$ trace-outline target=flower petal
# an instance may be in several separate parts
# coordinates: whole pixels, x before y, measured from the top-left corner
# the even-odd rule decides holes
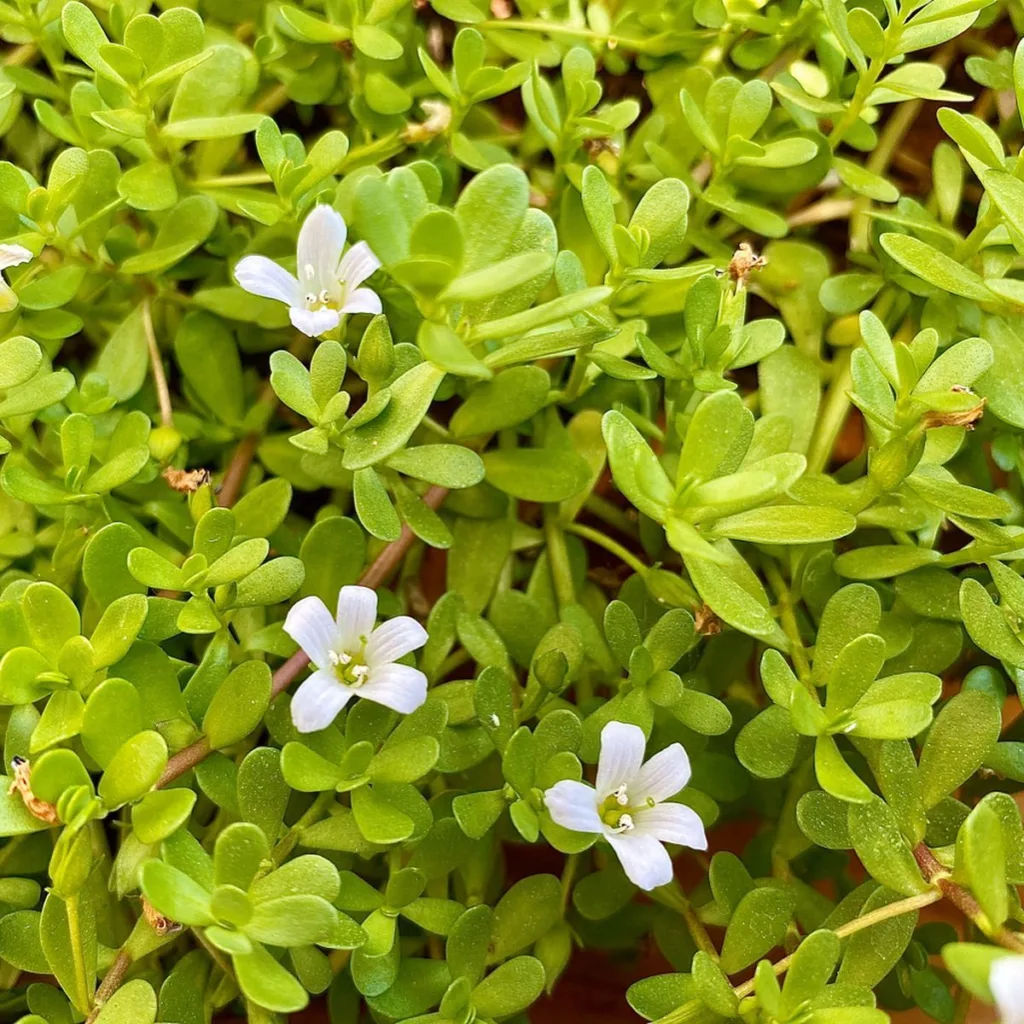
[[[342,258],[338,268],[338,274],[340,279],[345,282],[349,290],[355,290],[383,264],[365,241],[360,241],[351,247]]]
[[[996,960],[990,968],[989,986],[995,999],[1003,1024],[1024,1024],[1024,956],[1009,956]]]
[[[376,620],[378,599],[375,591],[370,588],[354,585],[341,587],[338,598],[336,624],[342,650],[354,653],[360,650],[365,639],[370,637]]]
[[[674,743],[655,755],[642,766],[630,786],[630,800],[634,805],[649,799],[659,803],[674,796],[682,790],[689,780],[691,773],[689,758],[684,748],[678,743]]]
[[[261,255],[251,255],[243,258],[236,265],[234,271],[235,278],[240,287],[255,295],[280,301],[290,306],[296,305],[300,301],[299,283],[292,275],[277,263]]]
[[[17,244],[0,244],[0,270],[5,269],[23,264],[29,261],[33,258],[33,254],[29,249]]]
[[[306,218],[299,233],[297,247],[297,274],[302,293],[318,293],[324,289],[333,292],[337,287],[339,266],[347,234],[346,224],[342,216],[329,205],[318,205]]]
[[[634,833],[629,833],[605,835],[617,856],[628,878],[641,889],[648,891],[672,881],[674,874],[672,862],[664,846],[652,836]]]
[[[325,729],[331,724],[355,692],[343,685],[331,671],[317,671],[312,674],[298,687],[291,701],[291,715],[294,726],[301,733],[308,733]]]
[[[383,308],[380,298],[372,289],[363,287],[347,293],[341,311],[346,314],[367,313],[375,315],[381,313]]]
[[[383,623],[374,630],[367,644],[365,654],[367,664],[372,667],[396,661],[403,656],[421,647],[426,643],[428,636],[427,632],[421,624],[411,617],[400,616]]]
[[[560,826],[575,832],[598,833],[602,831],[602,823],[597,810],[597,798],[595,790],[584,783],[566,779],[558,782],[544,793],[544,803],[553,821]]]
[[[14,290],[0,276],[0,313],[7,313],[17,308],[19,301],[18,297]]]
[[[427,678],[420,670],[405,665],[389,664],[371,669],[366,682],[357,692],[359,696],[370,700],[404,714],[409,714],[419,708],[425,702],[427,693]]]
[[[645,807],[634,812],[633,818],[635,827],[633,835],[649,835],[662,842],[681,845],[698,850],[707,850],[707,839],[704,827],[699,815],[690,807],[675,803],[662,803],[652,807]]]
[[[317,337],[336,327],[340,321],[340,316],[337,310],[326,308],[314,311],[293,307],[290,310],[290,319],[293,326],[308,337]]]
[[[646,746],[646,739],[642,730],[635,725],[613,721],[605,725],[601,733],[601,742],[596,781],[596,789],[599,800],[603,800],[621,786],[632,781],[641,768]]]
[[[296,641],[317,668],[327,668],[331,665],[329,653],[335,646],[338,640],[338,630],[334,620],[326,606],[319,597],[309,596],[297,602],[288,612],[283,627],[284,631]]]

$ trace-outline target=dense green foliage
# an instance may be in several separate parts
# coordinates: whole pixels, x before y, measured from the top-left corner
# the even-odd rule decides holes
[[[999,1005],[1008,1023],[1024,1004],[1024,828],[1014,795],[1024,780],[1024,579],[1024,165],[1021,161],[1024,50],[1007,49],[1022,13],[1015,0],[192,0],[0,0],[0,710],[6,771],[0,796],[0,1013],[23,1024],[206,1024],[221,1011],[272,1024],[323,996],[331,1024],[524,1020],[584,945],[628,956],[653,942],[667,966],[627,992],[636,1013],[664,1024],[876,1024],[915,1004],[941,1024],[961,1024],[972,998]],[[920,909],[942,900],[956,924],[917,924]],[[742,822],[743,844],[724,850],[719,826]]]

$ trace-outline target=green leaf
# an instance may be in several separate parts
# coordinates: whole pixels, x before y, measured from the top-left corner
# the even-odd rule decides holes
[[[486,478],[489,483],[506,493],[525,500],[545,502],[556,502],[572,497],[590,482],[590,470],[588,464],[573,451],[549,448],[521,448],[517,449],[496,449],[486,452],[483,457]]]
[[[157,1015],[157,997],[148,981],[141,979],[134,979],[127,982],[112,995],[95,1018],[96,1024],[153,1024]]]
[[[381,478],[373,468],[367,467],[356,471],[353,477],[353,494],[356,510],[360,521],[370,534],[386,541],[395,541],[401,533],[401,523]]]
[[[244,738],[258,726],[269,705],[271,694],[271,674],[269,666],[260,661],[247,661],[233,670],[215,693],[203,719],[203,730],[212,749],[219,749],[230,746]]]
[[[466,399],[455,412],[450,422],[450,428],[455,437],[466,437],[494,432],[529,419],[545,405],[551,382],[546,371],[537,366],[521,366],[508,369],[473,388]]]
[[[149,362],[147,343],[144,327],[145,306],[141,303],[123,320],[110,336],[96,361],[95,370],[106,378],[110,394],[119,401],[125,401],[137,394],[145,380]]]
[[[886,253],[907,270],[941,290],[983,303],[991,303],[993,299],[992,293],[986,288],[983,280],[968,268],[947,256],[924,241],[908,235],[889,233],[881,235],[880,242]]]
[[[344,459],[345,467],[354,470],[370,466],[387,458],[405,445],[427,411],[444,374],[430,363],[426,362],[413,367],[390,385],[391,399],[384,411],[371,422],[354,430],[349,436]]]
[[[895,816],[884,801],[875,798],[865,803],[850,803],[848,810],[849,834],[857,854],[872,877],[894,891],[910,896],[926,891],[928,886],[922,877],[911,849],[901,833]]]
[[[251,953],[232,956],[232,961],[240,987],[245,995],[259,1006],[275,1012],[289,1014],[299,1011],[308,1004],[308,996],[299,981],[291,974],[261,946],[256,945]]]
[[[187,822],[196,800],[196,793],[188,789],[176,788],[149,792],[141,801],[132,807],[132,823],[136,835],[141,842],[147,844],[155,844],[165,839]]]
[[[492,376],[492,370],[479,360],[453,330],[445,325],[424,321],[420,326],[417,337],[418,344],[425,358],[440,370],[459,376],[486,380]]]
[[[962,873],[991,925],[1000,926],[1009,914],[1007,879],[1007,860],[1003,827],[999,815],[988,804],[982,803],[974,808],[961,827],[957,839],[956,856],[958,873]]]
[[[43,906],[39,932],[42,949],[51,971],[77,1010],[84,1015],[88,1013],[95,983],[97,946],[95,917],[90,913],[76,914],[79,930],[73,939],[71,932],[67,902],[54,892],[49,892]],[[75,963],[82,963],[85,973],[79,974],[75,969]],[[72,898],[80,902],[84,898],[80,895]]]
[[[787,890],[764,887],[752,890],[742,897],[732,914],[722,947],[721,967],[728,974],[733,974],[748,966],[781,942],[795,909],[795,896]]]
[[[494,910],[494,927],[488,958],[489,963],[500,962],[532,945],[552,927],[560,917],[560,886],[556,877],[542,874],[528,877],[516,883],[502,896]]]
[[[108,808],[113,809],[139,798],[153,787],[165,769],[168,758],[167,746],[162,736],[155,731],[145,731],[136,734],[120,746],[108,764],[98,786],[98,793]]]
[[[472,1003],[478,1014],[485,1018],[496,1018],[510,1016],[523,1011],[540,996],[544,989],[546,977],[543,965],[533,956],[518,956],[500,965],[475,987],[471,995]]]
[[[1002,725],[999,703],[988,694],[980,691],[964,691],[953,696],[939,714],[927,736],[920,758],[921,794],[926,809],[932,808],[944,797],[953,792],[975,773],[998,741]]]
[[[849,937],[836,980],[839,984],[855,985],[870,989],[877,985],[889,972],[906,950],[912,938],[918,914],[914,911],[885,919],[869,928],[857,932]],[[865,901],[858,916],[864,916],[898,901],[903,898],[897,893],[879,886]]]

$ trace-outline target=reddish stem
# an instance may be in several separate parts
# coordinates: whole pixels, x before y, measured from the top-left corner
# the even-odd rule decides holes
[[[923,842],[914,847],[913,854],[926,880],[935,887],[970,920],[979,926],[984,933],[995,942],[1017,953],[1024,953],[1024,937],[1001,925],[993,926],[972,894],[952,880],[947,870]]]
[[[218,504],[223,507],[230,507],[236,502],[256,452],[259,439],[257,434],[247,434],[238,444],[225,473],[218,494]]]

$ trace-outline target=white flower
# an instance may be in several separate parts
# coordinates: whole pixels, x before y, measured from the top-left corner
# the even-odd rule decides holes
[[[256,255],[246,256],[235,266],[235,277],[242,288],[259,296],[278,300],[289,306],[291,323],[309,338],[319,336],[339,325],[342,314],[355,313],[379,314],[382,310],[381,300],[372,289],[360,286],[381,266],[380,261],[365,242],[358,242],[342,256],[348,229],[342,216],[330,206],[320,204],[306,217],[299,234],[297,248],[297,278],[267,257]]]
[[[23,246],[15,244],[0,244],[0,271],[26,263],[33,258],[32,252]],[[18,298],[0,274],[0,312],[8,312],[16,308],[18,304]]]
[[[994,961],[990,969],[989,985],[998,1008],[1002,1024],[1024,1024],[1024,956],[1008,956]]]
[[[572,780],[561,780],[544,793],[544,802],[554,822],[573,831],[600,834],[610,843],[630,881],[647,891],[672,881],[673,865],[663,843],[674,843],[705,851],[708,844],[701,819],[689,806],[665,802],[684,788],[691,774],[688,756],[680,743],[672,744],[644,763],[646,740],[642,730],[634,725],[611,721],[603,728],[595,788]]]
[[[371,589],[360,586],[344,586],[339,593],[336,618],[332,616],[323,601],[313,596],[302,599],[289,610],[283,628],[303,649],[316,669],[298,688],[291,702],[292,720],[298,731],[304,733],[317,731],[328,727],[351,698],[360,696],[405,714],[415,710],[426,701],[427,681],[425,675],[416,668],[396,663],[398,659],[424,645],[428,633],[418,622],[407,616],[397,617],[374,628],[377,611],[377,594]]]

